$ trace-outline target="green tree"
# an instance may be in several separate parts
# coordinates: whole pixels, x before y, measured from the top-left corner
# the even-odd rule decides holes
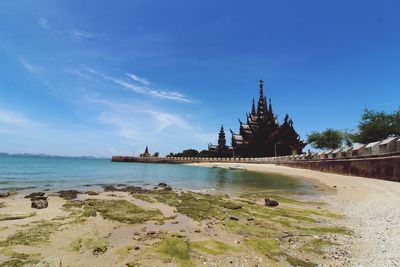
[[[153,157],[159,157],[159,152],[155,152],[153,155]]]
[[[358,132],[352,135],[351,137],[354,142],[365,144],[385,139],[393,135],[400,135],[400,109],[391,113],[386,113],[382,111],[377,112],[369,109],[365,109],[362,115],[361,120],[358,126]]]
[[[341,146],[342,146],[343,142],[346,141],[345,134],[344,132],[337,130],[331,129],[331,128],[321,132],[317,132],[315,131],[310,134],[307,138],[307,142],[313,147],[319,149],[335,149]]]
[[[197,157],[199,156],[199,152],[197,150],[193,149],[188,149],[186,150],[181,151],[183,152],[177,153],[175,154],[171,152],[168,156],[169,157]]]

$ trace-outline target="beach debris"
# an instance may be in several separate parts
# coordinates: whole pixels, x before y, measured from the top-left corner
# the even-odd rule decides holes
[[[231,215],[230,217],[229,215],[229,220],[232,220],[237,221],[240,219],[238,217]]]
[[[0,198],[4,198],[12,196],[17,195],[17,192],[13,191],[8,191],[10,192],[0,192]]]
[[[200,233],[202,231],[199,229],[195,229],[194,232],[196,233]]]
[[[144,233],[136,232],[134,234],[133,239],[137,241],[142,241],[158,239],[162,239],[167,237],[168,233],[169,232],[161,230],[157,231],[153,230],[154,231],[149,231],[148,233]]]
[[[32,199],[37,196],[42,197],[45,195],[45,192],[34,192],[30,194],[25,196],[24,198],[27,198]]]
[[[265,198],[265,205],[270,207],[274,207],[279,205],[278,201],[268,198]]]
[[[47,197],[43,196],[36,196],[32,198],[31,199],[31,208],[40,209],[47,208],[48,206],[48,204]]]
[[[99,193],[95,191],[87,191],[84,193],[91,196],[94,195],[99,195]]]
[[[61,198],[65,199],[66,200],[72,200],[76,198],[77,198],[78,193],[79,194],[81,194],[82,193],[76,190],[62,190],[57,192]]]
[[[62,265],[60,257],[56,256],[50,256],[43,259],[36,264],[33,264],[32,267],[61,267]]]
[[[102,247],[98,247],[93,250],[93,255],[97,256],[103,254],[107,251],[107,246],[100,246]]]
[[[6,203],[4,202],[0,202],[0,208],[5,208],[6,207]]]
[[[237,210],[242,208],[242,206],[238,204],[231,202],[227,202],[223,204],[223,207],[231,210]]]
[[[247,169],[241,166],[229,166],[228,168],[231,170],[245,170]]]
[[[139,262],[136,260],[126,263],[126,266],[129,267],[136,267],[140,266]]]
[[[108,241],[102,238],[87,238],[89,239],[82,240],[85,247],[92,250],[92,254],[96,256],[98,256],[105,253],[107,251],[108,247]]]

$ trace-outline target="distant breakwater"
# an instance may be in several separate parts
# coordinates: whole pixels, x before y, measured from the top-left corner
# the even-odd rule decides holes
[[[298,168],[308,169],[325,172],[339,174],[355,176],[359,176],[379,179],[400,182],[400,153],[394,153],[385,155],[350,158],[328,159],[310,159],[303,155],[277,157],[257,158],[211,158],[189,157],[142,157],[120,156],[112,156],[112,162],[129,162],[152,163],[186,164],[191,163],[240,163],[263,164],[275,164]]]

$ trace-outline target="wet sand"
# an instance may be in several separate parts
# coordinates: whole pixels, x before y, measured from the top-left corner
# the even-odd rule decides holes
[[[349,249],[351,260],[346,266],[400,266],[400,255],[399,251],[400,243],[400,183],[368,178],[332,174],[303,169],[299,169],[269,164],[248,164],[226,163],[200,163],[192,165],[209,167],[216,166],[224,168],[228,168],[232,166],[239,166],[252,171],[274,173],[308,179],[315,180],[336,189],[335,194],[325,194],[324,199],[330,206],[334,210],[339,211],[346,215],[345,224],[348,228],[353,229],[355,233],[351,242]]]

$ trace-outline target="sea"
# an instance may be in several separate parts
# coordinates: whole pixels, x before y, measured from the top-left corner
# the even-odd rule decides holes
[[[45,190],[56,191],[65,189],[92,190],[101,189],[102,185],[119,184],[138,186],[146,188],[151,188],[162,182],[166,183],[177,189],[208,192],[212,191],[221,192],[232,192],[277,191],[288,191],[301,194],[313,194],[313,182],[283,175],[261,173],[244,170],[233,170],[218,168],[212,168],[172,164],[130,163],[122,163],[112,162],[108,159],[74,158],[65,157],[1,155],[0,160],[0,191],[34,191]]]

